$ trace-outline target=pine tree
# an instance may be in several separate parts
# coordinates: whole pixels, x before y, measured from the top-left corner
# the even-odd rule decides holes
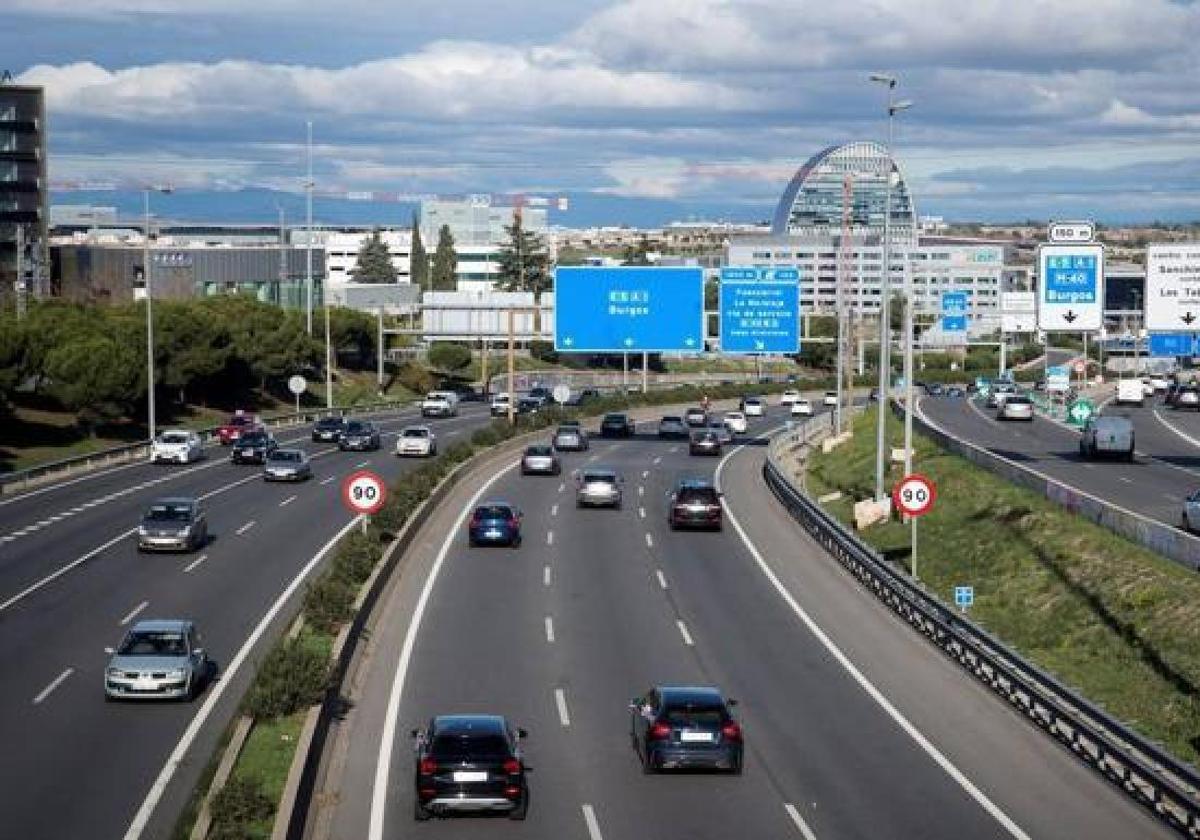
[[[424,247],[421,237],[417,214],[414,212],[412,221],[411,236],[412,237],[410,278],[412,283],[422,290],[429,289],[429,262],[428,255]]]
[[[499,276],[497,287],[505,291],[533,292],[536,302],[540,303],[541,294],[551,289],[553,284],[549,256],[542,238],[523,227],[521,216],[516,214],[512,224],[504,227],[509,239],[501,248],[497,260],[499,267]]]
[[[431,289],[439,291],[453,291],[456,287],[456,273],[457,257],[454,245],[454,239],[448,225],[444,225],[440,228],[437,244],[432,263],[431,276]]]
[[[359,251],[356,264],[350,273],[355,282],[378,284],[395,283],[397,279],[397,272],[393,264],[387,246],[383,241],[380,231],[376,229],[364,241]]]

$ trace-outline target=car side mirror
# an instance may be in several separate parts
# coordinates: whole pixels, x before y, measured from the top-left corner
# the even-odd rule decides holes
[[[529,737],[529,734],[527,730],[523,728],[517,728],[517,738],[524,739]]]
[[[111,646],[106,646],[103,651],[108,655],[115,655],[115,648]]]
[[[738,706],[738,700],[730,698],[726,701],[728,706],[733,707]]]
[[[411,738],[417,739],[421,738],[423,733],[419,728],[413,728],[410,732]]]

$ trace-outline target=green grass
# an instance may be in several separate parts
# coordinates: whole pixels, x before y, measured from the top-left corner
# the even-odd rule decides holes
[[[914,469],[932,477],[938,488],[937,505],[918,524],[918,569],[921,582],[947,604],[953,604],[953,586],[974,585],[976,598],[971,617],[1001,639],[1117,717],[1164,744],[1178,756],[1195,764],[1200,754],[1200,579],[1184,568],[1061,509],[1031,491],[1016,487],[939,448],[929,439],[916,436]],[[850,522],[853,500],[872,496],[874,481],[874,434],[876,415],[872,412],[857,419],[853,443],[810,459],[807,478],[809,492],[816,496],[837,489],[850,496],[828,506],[839,518]],[[895,522],[866,530],[862,535],[903,571],[909,570],[909,526]],[[900,423],[889,416],[891,446],[900,446]],[[889,486],[899,477],[898,467],[890,469]]]
[[[246,778],[256,780],[261,784],[263,792],[272,802],[279,803],[307,711],[303,710],[289,716],[272,720],[256,721],[231,774],[231,778]],[[246,840],[270,837],[273,824],[273,818],[246,826]]]

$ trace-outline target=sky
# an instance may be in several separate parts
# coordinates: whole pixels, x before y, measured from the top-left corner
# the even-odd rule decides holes
[[[95,183],[132,187],[169,182],[180,196],[204,197],[202,212],[246,220],[273,219],[278,195],[304,189],[306,121],[312,121],[315,180],[324,214],[334,214],[345,195],[370,191],[396,196],[481,193],[571,196],[573,209],[551,217],[557,225],[654,224],[694,217],[751,221],[768,219],[791,173],[814,153],[833,143],[886,138],[886,88],[867,77],[880,71],[896,77],[895,97],[913,101],[894,121],[894,149],[921,213],[964,222],[1086,217],[1111,222],[1200,220],[1200,0],[820,0],[405,0],[255,0],[1,0],[0,62],[19,82],[46,86],[51,171],[56,201],[92,200],[96,195],[69,191]]]

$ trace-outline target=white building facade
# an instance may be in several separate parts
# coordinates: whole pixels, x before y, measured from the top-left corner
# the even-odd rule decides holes
[[[332,297],[336,297],[343,287],[353,282],[353,273],[360,249],[371,233],[366,231],[349,233],[341,232],[329,232],[325,235],[323,244],[327,270],[327,283]],[[412,243],[411,230],[381,230],[380,235],[390,254],[392,263],[396,270],[398,283],[406,284],[411,282],[411,253]],[[318,240],[314,236],[314,245]]]
[[[453,237],[457,256],[456,272],[457,288],[463,291],[483,291],[491,289],[499,276],[498,258],[502,245],[509,239],[505,228],[512,225],[517,209],[515,205],[498,203],[489,195],[472,195],[461,199],[439,199],[422,201],[420,215],[420,230],[423,244],[430,257],[435,252],[441,227],[448,226]],[[544,206],[521,206],[522,225],[525,229],[543,238],[549,248],[552,244],[546,235],[548,212]]]

